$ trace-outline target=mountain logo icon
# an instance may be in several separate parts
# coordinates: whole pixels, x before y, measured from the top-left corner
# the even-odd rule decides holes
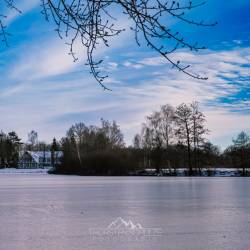
[[[139,229],[143,229],[142,225],[139,223],[134,224],[131,220],[129,220],[127,221],[120,217],[118,217],[115,221],[111,222],[107,228],[110,229],[123,229],[132,230]]]
[[[113,221],[106,227],[101,227],[89,228],[90,235],[96,239],[101,239],[105,238],[110,239],[114,239],[123,237],[128,238],[135,238],[139,240],[145,238],[162,236],[163,232],[162,228],[143,227],[140,223],[135,223],[130,220],[131,219],[126,220],[121,217],[119,217]]]

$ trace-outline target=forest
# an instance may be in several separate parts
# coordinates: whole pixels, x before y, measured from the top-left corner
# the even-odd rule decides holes
[[[236,135],[231,144],[223,151],[216,145],[214,145],[206,138],[210,131],[206,126],[206,119],[197,102],[193,102],[189,104],[183,103],[176,107],[174,107],[168,104],[161,106],[159,110],[155,111],[147,116],[142,124],[141,129],[135,136],[131,145],[126,146],[123,134],[117,122],[101,119],[99,126],[93,125],[87,125],[82,122],[77,123],[71,126],[66,133],[66,135],[59,140],[53,139],[51,143],[42,142],[38,140],[38,133],[33,130],[29,133],[27,141],[23,142],[14,131],[8,133],[0,132],[0,164],[1,168],[13,168],[18,167],[18,163],[21,152],[28,150],[33,151],[63,151],[62,164],[53,166],[51,173],[87,175],[144,175],[148,169],[152,169],[156,175],[176,175],[178,169],[185,169],[185,175],[200,175],[204,169],[212,176],[214,168],[237,168],[239,172],[242,176],[249,175],[248,168],[250,168],[250,137],[243,131]]]

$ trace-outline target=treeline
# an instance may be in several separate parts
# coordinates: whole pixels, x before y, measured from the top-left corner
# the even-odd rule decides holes
[[[209,131],[206,125],[205,115],[201,112],[197,101],[190,104],[182,104],[176,107],[169,105],[163,105],[160,109],[147,116],[140,132],[135,135],[132,146],[126,147],[124,142],[123,135],[119,127],[115,121],[111,122],[101,119],[101,126],[87,126],[83,123],[78,123],[72,126],[60,143],[61,148],[64,154],[63,164],[56,169],[56,172],[63,173],[70,173],[88,175],[126,175],[130,173],[142,173],[147,169],[155,169],[156,173],[167,173],[171,175],[176,175],[178,168],[185,168],[188,175],[201,175],[203,169],[209,170],[220,167],[237,168],[245,175],[250,164],[250,140],[248,136],[245,132],[241,132],[229,147],[222,153],[218,146],[214,145],[206,139]]]
[[[28,137],[26,142],[22,142],[22,139],[20,138],[19,137],[15,131],[12,131],[8,133],[4,133],[2,130],[0,133],[0,168],[14,168],[18,167],[18,163],[20,158],[21,153],[25,151],[48,151],[53,150],[55,151],[60,148],[60,143],[58,143],[54,138],[52,144],[50,144],[38,140],[38,134],[36,131],[32,130],[29,134],[28,132]]]
[[[246,171],[250,166],[250,138],[245,132],[241,132],[229,147],[223,153],[218,146],[214,145],[206,139],[209,131],[206,125],[205,115],[201,112],[197,101],[190,104],[183,103],[175,108],[169,104],[161,106],[160,110],[154,112],[146,118],[146,120],[142,127],[141,133],[136,135],[134,138],[133,148],[136,152],[138,161],[137,165],[141,166],[142,169],[151,168],[155,168],[158,173],[163,169],[169,169],[168,173],[175,175],[178,168],[185,168],[188,175],[201,175],[202,169],[211,170],[217,167],[237,168],[242,171],[242,175],[246,175]]]
[[[205,159],[205,152],[208,147],[210,147],[210,152],[214,158],[218,150],[213,146],[206,143],[205,135],[209,132],[205,125],[206,120],[204,114],[199,109],[198,102],[194,102],[188,105],[184,103],[175,108],[170,105],[165,105],[161,106],[160,110],[154,112],[146,118],[146,121],[143,125],[141,133],[136,135],[134,139],[134,147],[143,152],[143,166],[150,168],[154,166],[158,173],[163,166],[167,166],[170,168],[187,167],[191,175],[194,169],[199,169],[205,164],[209,164],[208,159]]]
[[[6,134],[5,133],[1,131],[0,134],[0,167],[16,167],[18,164],[19,156],[19,152],[21,144],[21,140],[16,133],[16,132],[13,131]]]
[[[200,175],[205,168],[208,171],[214,168],[222,167],[233,168],[238,168],[242,175],[247,175],[247,168],[250,168],[250,141],[249,137],[245,132],[241,132],[232,142],[230,146],[221,152],[218,146],[214,145],[206,139],[209,131],[206,125],[205,115],[201,112],[197,101],[190,104],[184,104],[174,107],[168,104],[163,106],[158,110],[147,116],[142,126],[140,133],[135,135],[132,146],[127,147],[124,142],[124,138],[119,126],[114,120],[112,122],[102,119],[100,126],[88,126],[83,123],[78,123],[70,127],[65,136],[59,142],[54,138],[51,144],[39,141],[37,132],[31,131],[28,135],[27,141],[24,144],[14,131],[7,134],[1,132],[0,137],[0,160],[1,167],[13,167],[17,166],[19,154],[25,150],[38,151],[63,151],[63,157],[61,166],[54,166],[54,173],[89,175],[125,175],[133,173],[143,173],[147,169],[155,169],[156,173],[163,174],[176,175],[178,168],[186,169],[186,174],[191,175]]]
[[[133,165],[132,160],[129,156],[123,139],[123,135],[115,121],[111,122],[101,119],[101,127],[93,126],[87,126],[83,123],[78,123],[72,126],[67,132],[66,136],[61,141],[61,147],[64,154],[63,163],[56,171],[63,173],[72,173],[88,175],[126,175]]]

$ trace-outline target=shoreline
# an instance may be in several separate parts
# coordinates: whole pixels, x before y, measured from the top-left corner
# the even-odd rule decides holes
[[[158,174],[154,172],[149,172],[145,171],[140,173],[132,172],[130,174],[124,175],[95,175],[76,173],[72,173],[53,171],[53,169],[51,168],[44,168],[30,169],[24,168],[20,169],[16,168],[2,168],[4,169],[0,169],[0,175],[11,174],[9,175],[20,174],[43,174],[60,175],[67,176],[65,175],[74,176],[82,176],[111,177],[250,177],[250,171],[247,171],[245,175],[242,174],[242,171],[238,170],[235,169],[231,170],[227,168],[223,169],[224,168],[219,168],[214,171],[213,169],[209,175],[206,170],[202,170],[201,174],[197,173],[197,172],[191,175],[186,171],[182,169],[181,171],[176,170],[178,171],[175,173],[166,173]]]

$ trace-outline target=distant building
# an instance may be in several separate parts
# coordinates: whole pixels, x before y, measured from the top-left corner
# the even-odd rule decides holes
[[[52,167],[52,156],[51,151],[26,151],[22,153],[19,159],[18,167],[21,168],[39,168]],[[56,165],[61,164],[63,153],[62,151],[55,151],[54,154],[54,164]]]

